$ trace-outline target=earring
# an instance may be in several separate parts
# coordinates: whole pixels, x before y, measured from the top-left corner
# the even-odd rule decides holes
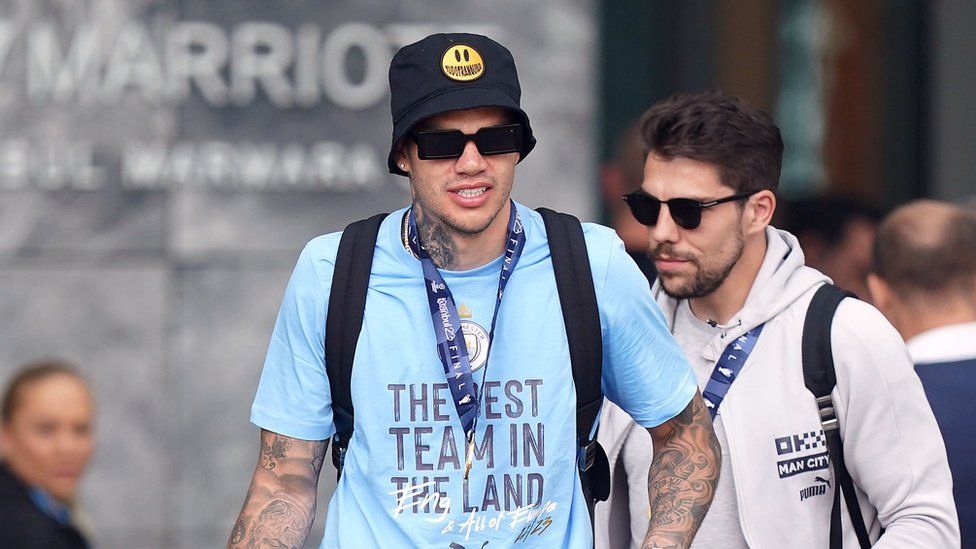
[[[399,164],[399,166],[401,170],[405,169],[405,168],[404,164],[400,163],[402,164]]]

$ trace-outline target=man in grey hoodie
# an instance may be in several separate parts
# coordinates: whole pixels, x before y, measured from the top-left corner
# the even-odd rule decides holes
[[[722,471],[713,502],[691,547],[705,548],[828,548],[833,491],[838,489],[815,399],[805,386],[801,358],[801,338],[806,310],[816,290],[830,279],[805,264],[796,238],[768,225],[775,209],[783,146],[781,135],[769,116],[736,97],[715,91],[676,96],[655,105],[646,113],[640,130],[648,150],[641,189],[625,197],[635,217],[648,228],[650,251],[660,276],[652,291],[695,371],[723,451]],[[871,542],[877,547],[959,547],[959,527],[951,492],[952,483],[939,430],[901,338],[879,312],[864,302],[845,298],[836,310],[830,335],[837,380],[832,396],[844,445],[844,454]],[[598,546],[611,548],[637,546],[647,522],[646,474],[652,443],[646,431],[635,427],[627,416],[606,403],[599,437],[609,453],[617,487],[625,474],[629,490],[616,490],[597,515]],[[846,506],[842,506],[843,547],[859,546]]]

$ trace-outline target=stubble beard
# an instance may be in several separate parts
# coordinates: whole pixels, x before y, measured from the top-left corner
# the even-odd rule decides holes
[[[452,218],[449,214],[450,201],[444,212],[436,212],[430,206],[436,203],[435,196],[437,192],[427,191],[414,191],[413,206],[417,212],[418,224],[421,223],[421,217],[426,225],[439,225],[440,229],[451,235],[455,235],[468,238],[478,236],[488,228],[493,223],[508,201],[509,197],[499,203],[498,208],[491,212],[486,219],[476,225],[464,224],[462,220]],[[501,188],[494,177],[488,179],[493,192],[500,192]],[[423,185],[414,185],[414,189],[420,189]]]
[[[420,241],[438,267],[450,269],[456,267],[455,263],[457,248],[454,237],[471,238],[482,234],[494,221],[502,210],[509,197],[505,199],[495,211],[491,212],[485,220],[475,226],[466,226],[458,220],[452,219],[448,216],[432,210],[428,205],[436,203],[435,197],[436,193],[428,190],[420,191],[423,186],[417,184],[412,180],[412,187],[414,192],[412,204],[415,213]],[[490,182],[493,190],[498,189],[495,179],[491,177]]]
[[[711,269],[704,269],[697,258],[685,258],[698,268],[692,279],[682,284],[676,279],[672,279],[666,274],[659,274],[663,291],[670,297],[678,300],[700,298],[711,294],[721,287],[743,254],[745,241],[741,229],[736,231],[734,243],[735,251],[726,263]],[[652,255],[657,255],[665,251],[670,251],[670,244],[661,243],[654,251]],[[676,255],[671,253],[662,255]]]

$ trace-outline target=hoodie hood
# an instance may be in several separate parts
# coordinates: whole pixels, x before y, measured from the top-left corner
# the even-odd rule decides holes
[[[765,232],[767,243],[766,254],[742,309],[731,318],[728,324],[736,326],[727,332],[727,336],[736,337],[769,320],[781,312],[810,290],[824,283],[829,283],[830,279],[822,273],[804,265],[804,255],[795,236],[785,231],[768,226]],[[660,285],[660,281],[655,281],[652,292],[671,328],[678,301],[666,295]]]

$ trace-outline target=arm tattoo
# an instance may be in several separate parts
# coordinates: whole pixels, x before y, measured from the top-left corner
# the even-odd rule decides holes
[[[456,253],[455,243],[444,225],[427,217],[415,201],[413,205],[416,217],[418,232],[421,244],[438,267],[448,269],[454,266]]]
[[[711,420],[700,395],[696,394],[685,410],[669,421],[651,431],[654,442],[654,456],[649,470],[648,487],[651,517],[647,536],[644,541],[644,548],[664,548],[689,546],[713,498],[721,464],[721,449],[713,431]]]
[[[246,529],[245,516],[239,516],[232,532],[230,542],[232,545],[241,543],[244,539],[247,532]]]
[[[303,547],[308,530],[311,525],[312,518],[299,502],[295,502],[280,498],[271,501],[260,512],[254,528],[251,533],[249,543],[253,543],[255,547],[294,547],[299,549]]]
[[[262,439],[262,454],[261,458],[263,467],[267,470],[274,469],[278,461],[285,458],[287,452],[292,446],[292,440],[286,437],[281,437],[276,434],[270,446],[266,440]]]
[[[317,474],[319,474],[322,468],[327,449],[328,441],[323,440],[316,443],[313,448],[312,462],[313,471]]]
[[[243,507],[231,532],[228,544],[228,548],[302,548],[315,516],[317,483],[328,441],[307,441],[286,437],[262,430],[260,456]]]

